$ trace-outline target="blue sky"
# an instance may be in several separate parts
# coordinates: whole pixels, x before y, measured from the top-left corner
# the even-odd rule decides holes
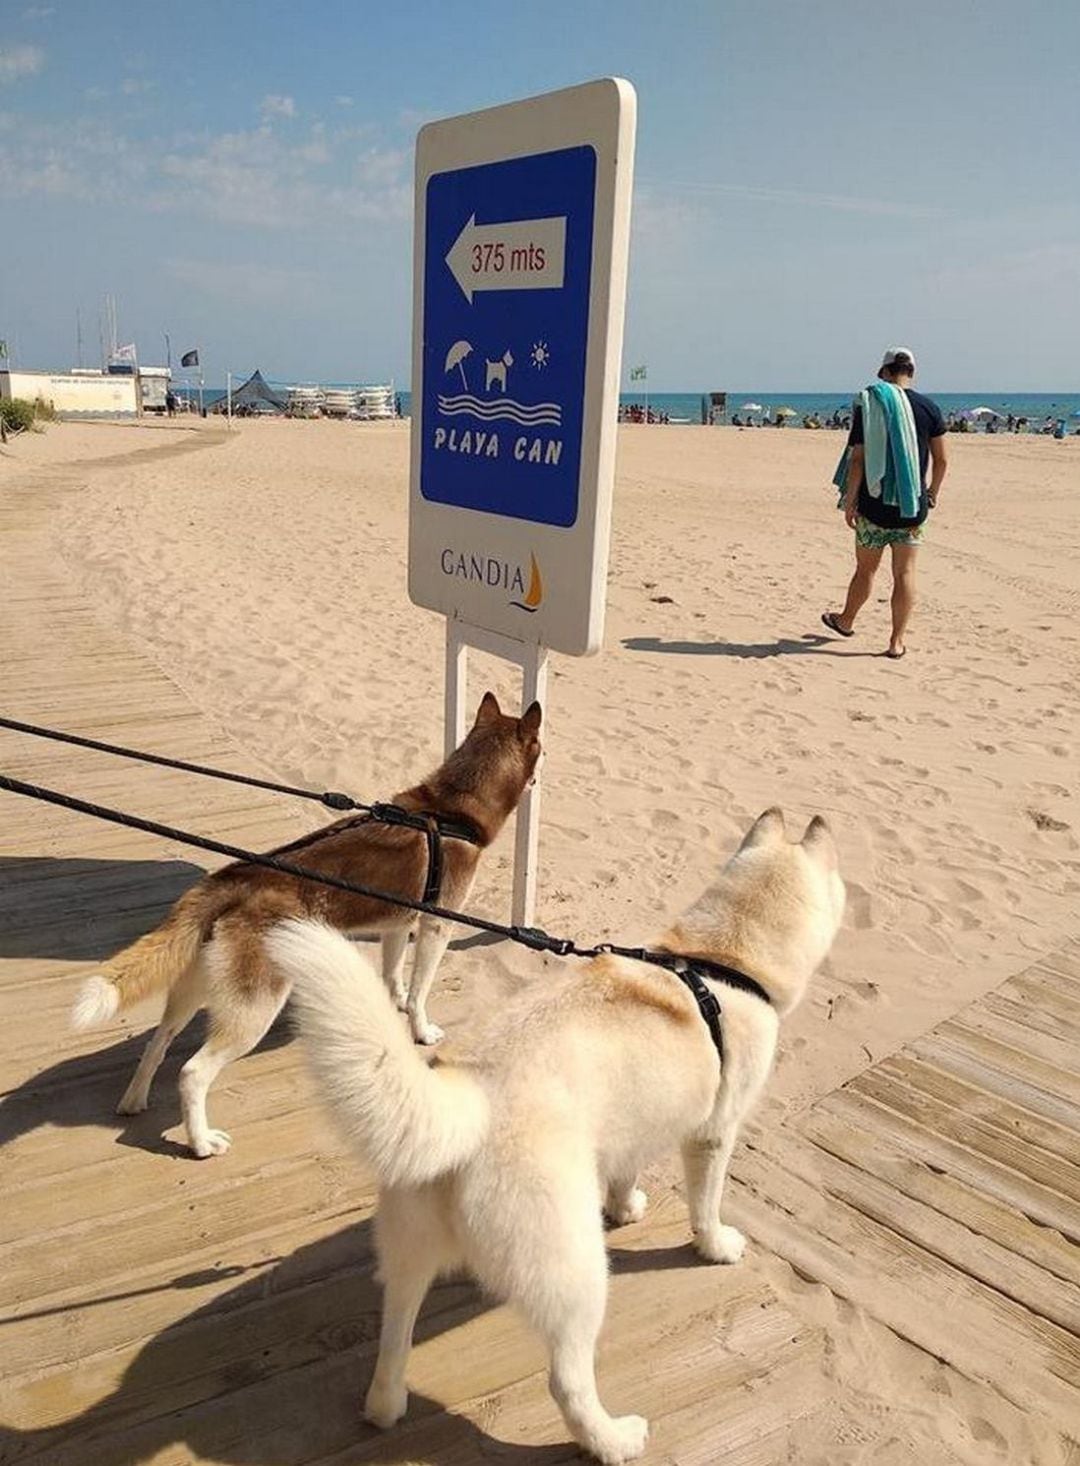
[[[860,384],[885,343],[910,344],[920,357],[926,390],[1077,390],[1080,331],[1080,85],[1080,6],[1073,0],[920,0],[888,6],[853,0],[716,0],[712,3],[476,0],[469,4],[187,0],[182,5],[129,7],[3,0],[0,24],[0,328],[25,366],[64,367],[75,361],[75,309],[81,308],[87,361],[97,359],[98,311],[106,291],[118,297],[121,339],[135,339],[143,362],[162,360],[167,329],[175,352],[201,342],[209,382],[259,366],[271,378],[409,379],[412,141],[421,122],[609,74],[626,75],[639,90],[639,132],[625,362],[647,361],[651,389],[831,390]]]

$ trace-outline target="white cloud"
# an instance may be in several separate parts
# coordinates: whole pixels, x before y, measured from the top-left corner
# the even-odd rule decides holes
[[[347,108],[351,108],[354,104],[354,100],[351,96],[343,95],[339,95],[334,98],[335,103],[340,107]]]
[[[328,129],[319,123],[283,134],[267,123],[253,129],[215,135],[188,133],[170,139],[129,137],[113,120],[87,114],[68,123],[34,123],[24,119],[17,127],[4,125],[5,114],[0,114],[0,188],[13,197],[39,193],[203,218],[262,229],[342,236],[358,221],[395,224],[408,218],[411,210],[411,151],[385,145],[373,127]]]
[[[120,90],[123,95],[130,96],[145,94],[155,89],[155,83],[151,80],[128,77],[121,83]]]
[[[296,117],[296,107],[294,99],[290,96],[278,94],[267,94],[263,99],[259,109],[263,118],[281,117],[290,119]]]
[[[55,6],[32,6],[23,11],[23,19],[31,22],[43,20],[47,19],[55,13]]]
[[[32,45],[15,45],[7,47],[0,47],[0,84],[12,82],[26,76],[34,75],[40,71],[44,63],[44,51],[39,47]]]

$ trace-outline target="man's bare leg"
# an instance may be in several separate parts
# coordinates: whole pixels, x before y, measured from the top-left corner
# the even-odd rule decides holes
[[[898,656],[903,654],[905,647],[905,633],[916,601],[915,570],[917,546],[893,543],[891,547],[892,555],[893,588],[891,600],[892,620],[892,634],[889,646],[890,655]]]
[[[838,624],[846,631],[853,630],[856,616],[870,596],[876,571],[879,565],[883,551],[879,548],[869,548],[856,544],[856,569],[850,582],[844,607],[836,618]]]

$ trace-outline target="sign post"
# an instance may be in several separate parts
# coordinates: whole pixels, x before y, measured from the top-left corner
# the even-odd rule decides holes
[[[524,703],[545,700],[548,649],[584,656],[600,650],[603,632],[636,113],[636,95],[627,81],[609,79],[425,126],[417,138],[409,568],[410,599],[447,617],[446,744],[455,747],[466,730],[466,648],[482,649],[522,666]],[[528,792],[518,811],[512,918],[530,924],[534,912],[539,785]]]

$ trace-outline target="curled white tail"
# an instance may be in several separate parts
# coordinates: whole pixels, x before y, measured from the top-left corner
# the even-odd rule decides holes
[[[79,1030],[103,1024],[116,1014],[120,1006],[120,994],[116,985],[107,978],[99,974],[86,979],[79,988],[71,1013],[71,1027]]]
[[[467,1071],[450,1066],[430,1068],[417,1051],[371,962],[340,934],[323,923],[291,919],[272,928],[265,941],[272,962],[290,981],[311,1065],[327,1106],[383,1183],[409,1186],[430,1181],[462,1164],[476,1151],[488,1127],[488,1103],[483,1089]]]

